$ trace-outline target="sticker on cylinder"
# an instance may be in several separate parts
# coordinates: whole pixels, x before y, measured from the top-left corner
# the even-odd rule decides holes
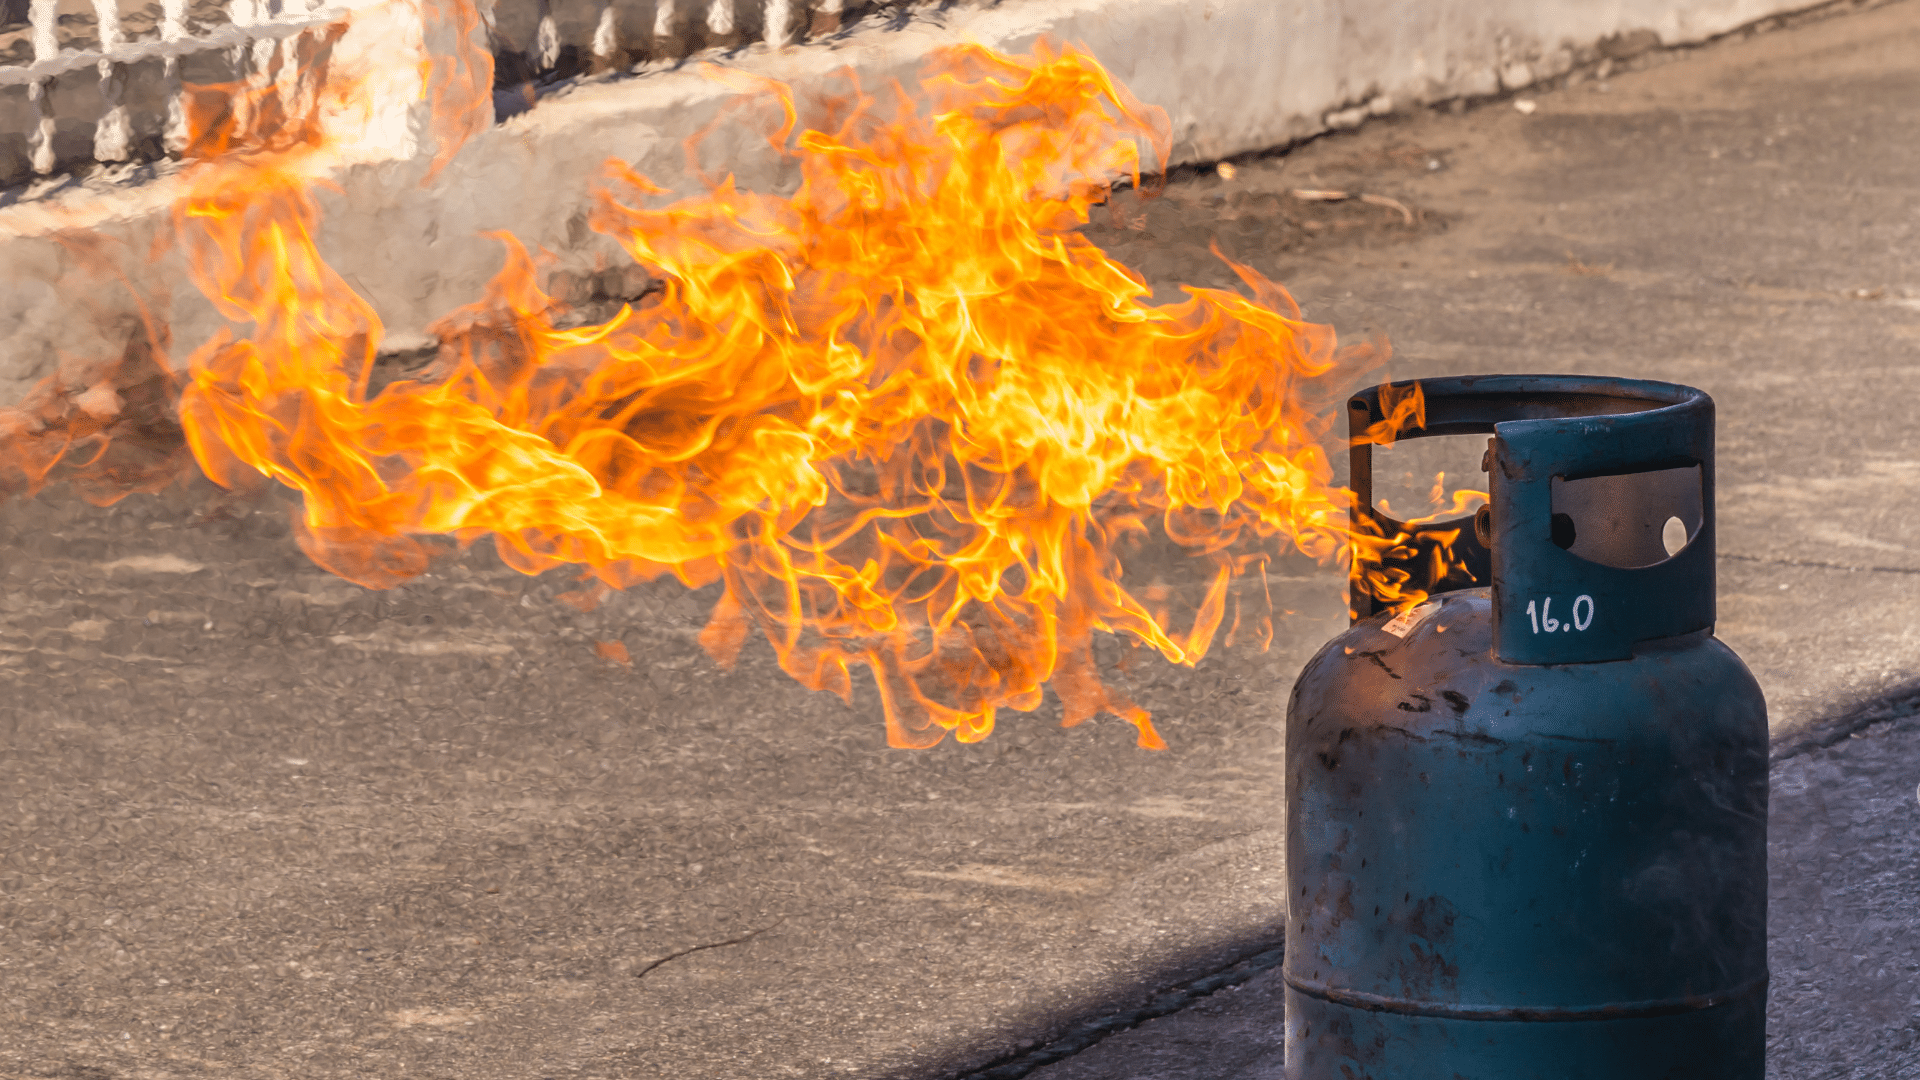
[[[1385,632],[1402,639],[1430,615],[1439,609],[1441,602],[1437,600],[1429,600],[1399,614],[1381,627]]]

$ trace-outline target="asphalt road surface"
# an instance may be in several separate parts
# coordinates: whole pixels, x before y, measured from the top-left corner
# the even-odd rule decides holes
[[[403,588],[372,594],[314,569],[289,538],[284,497],[231,498],[201,484],[97,509],[59,492],[0,506],[0,1075],[88,1080],[363,1077],[945,1080],[1027,1056],[1096,1020],[1172,999],[1177,1027],[1272,990],[1257,972],[1237,990],[1178,990],[1271,953],[1281,926],[1279,723],[1298,665],[1344,622],[1338,578],[1309,564],[1277,564],[1271,584],[1284,619],[1271,651],[1219,650],[1194,671],[1103,652],[1112,676],[1153,712],[1172,749],[1150,754],[1113,718],[1062,730],[1052,703],[975,745],[888,752],[870,688],[847,705],[787,681],[761,646],[720,672],[693,641],[714,597],[666,585],[635,587],[586,614],[558,601],[569,576],[522,577],[477,549]],[[1173,298],[1176,284],[1230,285],[1210,240],[1295,289],[1309,317],[1394,341],[1396,377],[1499,371],[1577,371],[1676,380],[1706,388],[1719,402],[1720,633],[1756,670],[1781,739],[1909,683],[1920,666],[1920,486],[1920,271],[1914,257],[1920,186],[1920,5],[1910,0],[1680,53],[1646,55],[1573,85],[1465,110],[1414,110],[1219,174],[1182,175],[1154,202],[1122,200],[1092,234]],[[1773,1053],[1781,1078],[1913,1076],[1914,746],[1909,728],[1891,724],[1777,767]],[[1180,1077],[1098,1065],[1129,1046],[1116,1037],[1047,1067],[1057,1077]],[[1416,489],[1433,466],[1470,472],[1479,450],[1396,465]],[[1301,202],[1296,187],[1374,193],[1404,204]],[[594,642],[626,644],[631,667],[599,659]]]

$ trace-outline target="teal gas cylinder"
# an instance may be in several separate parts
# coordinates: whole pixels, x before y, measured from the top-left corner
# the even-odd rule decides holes
[[[1486,433],[1490,505],[1477,516],[1419,528],[1396,561],[1435,594],[1427,604],[1395,615],[1355,590],[1356,621],[1307,663],[1290,697],[1286,733],[1288,918],[1285,946],[1285,1075],[1292,1080],[1759,1080],[1763,1076],[1766,967],[1767,729],[1763,697],[1743,661],[1714,637],[1713,402],[1695,389],[1653,382],[1566,376],[1491,376],[1425,381],[1426,425],[1400,437]],[[1440,582],[1421,581],[1429,547],[1449,533],[1466,566]],[[1355,446],[1352,479],[1362,507],[1371,507],[1371,446]],[[1354,431],[1382,419],[1377,386],[1349,402]],[[1401,524],[1365,510],[1391,532]]]

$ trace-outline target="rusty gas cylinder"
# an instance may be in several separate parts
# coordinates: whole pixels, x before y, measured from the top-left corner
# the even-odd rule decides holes
[[[1478,517],[1413,528],[1392,561],[1433,598],[1404,612],[1381,610],[1356,586],[1354,624],[1307,663],[1292,693],[1287,722],[1286,1076],[1291,1080],[1756,1080],[1765,1072],[1767,750],[1765,702],[1745,664],[1714,636],[1713,402],[1695,389],[1652,382],[1565,376],[1492,376],[1424,382],[1426,424],[1399,437],[1488,433],[1489,508]],[[1352,398],[1355,431],[1383,420],[1378,387]],[[1371,447],[1355,445],[1352,478],[1362,506],[1370,506]],[[1433,544],[1450,542],[1456,556],[1440,581],[1429,581]],[[1367,509],[1388,536],[1406,527]]]

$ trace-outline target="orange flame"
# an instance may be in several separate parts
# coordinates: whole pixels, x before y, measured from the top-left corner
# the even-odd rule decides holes
[[[1458,570],[1466,570],[1465,558],[1454,548],[1462,529],[1431,529],[1434,524],[1471,514],[1490,500],[1487,492],[1465,488],[1446,492],[1444,471],[1436,475],[1429,512],[1406,520],[1389,535],[1377,519],[1365,519],[1350,540],[1355,548],[1352,572],[1360,577],[1367,592],[1390,610],[1400,611],[1417,605],[1430,597],[1430,591],[1410,584],[1415,576],[1404,565],[1422,559],[1420,549],[1425,547],[1424,564],[1419,580],[1430,584],[1442,581]],[[1378,502],[1382,512],[1391,516],[1392,509],[1383,498]],[[1404,564],[1400,566],[1388,565],[1389,561]]]
[[[618,241],[661,287],[602,324],[562,328],[563,307],[539,289],[536,260],[506,235],[507,264],[482,301],[437,326],[444,344],[435,379],[367,390],[381,326],[373,311],[317,254],[311,179],[330,159],[332,129],[204,162],[175,216],[198,285],[248,336],[220,336],[194,351],[179,413],[186,441],[206,474],[228,486],[271,477],[304,493],[299,542],[316,563],[371,588],[389,587],[425,570],[431,537],[492,538],[504,560],[525,573],[580,563],[603,589],[671,573],[690,586],[725,583],[701,644],[727,664],[757,627],[802,684],[851,697],[853,666],[872,671],[894,747],[985,738],[1000,708],[1033,710],[1051,684],[1070,725],[1109,711],[1137,724],[1141,746],[1163,747],[1146,711],[1101,681],[1091,650],[1096,633],[1123,633],[1175,663],[1196,664],[1219,636],[1238,579],[1289,546],[1323,561],[1373,553],[1385,539],[1349,537],[1350,493],[1333,485],[1325,451],[1332,403],[1386,353],[1376,346],[1337,348],[1331,328],[1305,323],[1287,293],[1248,267],[1230,264],[1253,296],[1193,287],[1184,302],[1155,307],[1146,284],[1077,232],[1119,177],[1139,183],[1143,142],[1165,168],[1168,126],[1084,54],[1068,50],[1012,58],[969,46],[934,56],[918,91],[853,92],[830,109],[837,122],[803,127],[787,87],[729,74],[743,90],[773,95],[785,118],[772,140],[798,160],[803,182],[790,198],[741,192],[728,177],[700,197],[652,206],[662,189],[613,162],[591,224]],[[1188,626],[1175,630],[1161,590],[1123,586],[1128,554],[1159,535],[1206,562],[1208,583]],[[454,89],[437,161],[475,124],[461,111],[478,61],[465,55]],[[1418,387],[1390,402],[1391,424],[1423,416]]]
[[[1405,386],[1396,386],[1389,382],[1380,387],[1380,404],[1385,419],[1370,425],[1364,432],[1352,436],[1353,443],[1391,446],[1402,432],[1425,427],[1426,415],[1424,392],[1418,382],[1411,382]]]
[[[1385,499],[1378,500],[1378,510],[1387,517],[1356,514],[1348,539],[1351,546],[1349,573],[1367,594],[1394,611],[1405,610],[1427,600],[1431,592],[1412,583],[1417,579],[1405,566],[1425,561],[1417,580],[1430,584],[1438,583],[1456,571],[1466,571],[1466,559],[1455,548],[1460,529],[1437,530],[1426,527],[1471,513],[1489,501],[1488,492],[1463,488],[1448,494],[1445,471],[1437,473],[1429,497],[1429,512],[1397,523],[1401,528],[1388,529],[1394,511]],[[1425,393],[1417,382],[1400,388],[1389,383],[1380,388],[1380,403],[1384,418],[1352,436],[1352,443],[1390,446],[1406,432],[1426,427]]]

